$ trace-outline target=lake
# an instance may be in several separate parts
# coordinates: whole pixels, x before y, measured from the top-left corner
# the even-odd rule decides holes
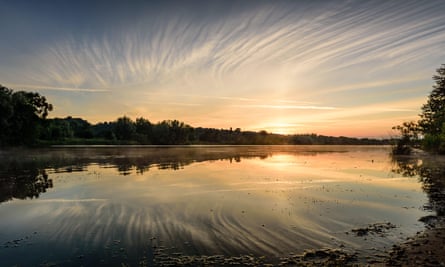
[[[363,262],[377,258],[392,246],[426,227],[418,219],[436,212],[418,173],[406,173],[417,161],[400,164],[390,158],[390,147],[372,146],[244,146],[126,147],[63,147],[43,149],[24,149],[4,150],[0,152],[0,266],[39,266],[134,266],[173,265],[189,262],[213,261],[219,263],[280,263],[283,258],[302,253],[308,249],[334,248],[357,253],[357,260]]]

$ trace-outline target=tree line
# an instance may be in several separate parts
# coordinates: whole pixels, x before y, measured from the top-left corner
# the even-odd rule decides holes
[[[0,146],[30,145],[77,144],[129,144],[162,145],[218,144],[237,145],[281,145],[286,144],[311,145],[315,144],[330,145],[374,145],[387,144],[389,140],[381,140],[362,138],[336,137],[313,134],[286,135],[270,133],[263,130],[258,132],[250,131],[243,131],[239,128],[221,129],[197,127],[193,127],[183,122],[176,120],[165,120],[154,123],[145,118],[141,117],[134,120],[126,116],[120,117],[113,121],[93,124],[81,118],[74,118],[70,116],[65,118],[47,118],[48,112],[52,110],[53,106],[47,102],[45,97],[37,93],[21,91],[16,92],[0,85],[0,126],[2,130],[0,134]]]
[[[50,141],[54,143],[79,143],[90,140],[90,143],[98,142],[104,144],[133,144],[156,145],[180,145],[203,144],[249,145],[280,145],[287,144],[312,145],[316,144],[331,145],[377,145],[386,143],[389,141],[363,138],[363,139],[344,137],[336,137],[313,134],[285,135],[270,133],[263,131],[256,132],[252,131],[243,131],[239,128],[233,129],[221,129],[197,127],[196,128],[177,120],[166,120],[155,123],[150,122],[148,119],[141,117],[134,120],[128,117],[124,116],[110,122],[103,122],[92,125],[88,121],[78,118],[67,117],[62,119],[58,118],[46,120],[44,129],[41,133],[40,139]]]
[[[393,149],[393,154],[410,154],[413,148],[418,147],[423,149],[441,154],[445,154],[445,64],[442,64],[441,67],[436,70],[436,73],[433,77],[433,88],[428,97],[427,102],[423,105],[417,121],[412,121],[404,122],[400,125],[392,127],[400,132],[400,137],[396,145]]]

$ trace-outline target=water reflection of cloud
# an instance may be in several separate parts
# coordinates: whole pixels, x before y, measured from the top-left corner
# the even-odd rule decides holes
[[[420,202],[424,196],[415,180],[407,178],[402,184],[397,175],[389,179],[385,176],[389,167],[387,155],[389,148],[366,147],[310,147],[313,153],[307,153],[308,148],[292,147],[223,147],[174,149],[106,149],[74,151],[63,149],[65,161],[60,161],[61,166],[73,159],[83,162],[85,168],[80,172],[51,172],[50,177],[54,182],[54,189],[42,195],[38,200],[14,201],[0,207],[1,212],[17,208],[17,212],[5,219],[0,225],[6,229],[17,222],[21,225],[33,224],[44,228],[47,239],[69,247],[90,246],[100,249],[118,239],[130,249],[150,246],[150,237],[156,237],[157,245],[170,246],[190,254],[222,254],[233,255],[256,253],[263,255],[280,255],[296,251],[302,248],[319,247],[333,243],[333,237],[353,246],[362,247],[362,242],[341,234],[359,224],[388,220],[400,226],[417,220],[421,210],[405,210],[403,206],[410,207]],[[130,173],[124,178],[119,172],[115,162],[125,162],[126,166],[134,162],[159,163],[160,160],[187,162],[181,170],[153,168],[143,173],[137,173],[132,166]],[[229,158],[239,158],[239,162],[231,164]],[[408,224],[399,231],[412,231]],[[47,222],[51,222],[51,228],[47,228]],[[375,172],[365,173],[369,168]],[[126,160],[116,161],[117,157]]]

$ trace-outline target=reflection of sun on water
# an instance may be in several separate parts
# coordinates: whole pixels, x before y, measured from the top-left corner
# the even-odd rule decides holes
[[[283,171],[289,169],[289,167],[293,166],[295,167],[297,162],[296,161],[296,157],[292,155],[286,154],[277,154],[265,160],[264,163],[268,165],[268,168],[283,170]]]

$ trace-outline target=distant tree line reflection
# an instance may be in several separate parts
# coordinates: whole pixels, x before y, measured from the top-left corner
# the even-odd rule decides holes
[[[53,187],[53,182],[47,174],[81,172],[86,171],[88,166],[95,164],[102,168],[112,168],[117,170],[120,175],[142,174],[153,168],[161,170],[178,170],[195,162],[225,160],[232,162],[240,162],[242,158],[266,158],[272,154],[264,152],[241,151],[228,149],[215,152],[205,152],[192,149],[162,148],[158,149],[112,148],[94,149],[53,149],[14,151],[7,151],[0,154],[0,203],[14,199],[30,199],[37,198],[48,189]]]

